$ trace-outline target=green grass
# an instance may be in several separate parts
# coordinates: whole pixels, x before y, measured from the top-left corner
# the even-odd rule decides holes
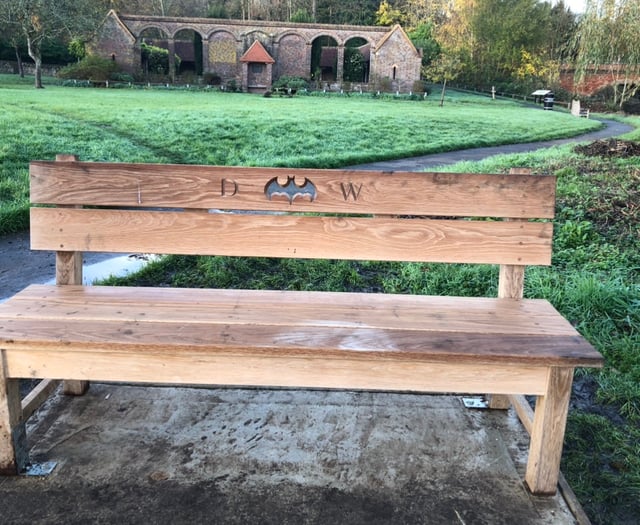
[[[43,90],[34,90],[29,82],[10,75],[0,75],[0,97],[4,109],[0,124],[0,234],[28,228],[28,162],[37,159],[53,159],[57,153],[75,153],[83,160],[329,168],[444,151],[499,144],[541,140],[579,134],[600,126],[596,121],[573,118],[562,112],[545,112],[513,103],[451,92],[443,108],[438,107],[437,97],[416,101],[366,96],[298,96],[293,98],[265,97],[209,91],[183,91],[119,89],[115,90],[70,88],[50,86]]]

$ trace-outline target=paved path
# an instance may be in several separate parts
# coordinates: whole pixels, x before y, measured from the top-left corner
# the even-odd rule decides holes
[[[350,166],[351,169],[362,170],[405,171],[422,171],[427,168],[452,164],[462,161],[478,161],[495,155],[528,152],[570,143],[591,141],[618,136],[633,130],[632,126],[611,120],[600,119],[605,125],[603,129],[574,137],[538,142],[506,145],[478,148],[420,156],[405,159],[401,159]]]

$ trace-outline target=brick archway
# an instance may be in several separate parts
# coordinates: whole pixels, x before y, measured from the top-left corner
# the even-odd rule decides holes
[[[388,73],[392,64],[398,64],[396,83],[398,89],[409,90],[420,77],[421,56],[400,27],[339,26],[324,24],[298,24],[270,21],[249,21],[191,18],[173,18],[118,14],[112,10],[107,16],[89,47],[94,53],[104,56],[115,55],[122,68],[135,74],[140,65],[135,48],[144,29],[153,27],[163,31],[168,37],[166,46],[171,56],[175,53],[175,36],[184,30],[194,31],[202,37],[203,72],[216,73],[226,82],[231,80],[243,85],[242,70],[239,60],[255,41],[259,41],[275,61],[273,66],[274,80],[283,75],[310,77],[312,42],[320,36],[332,37],[337,43],[337,57],[336,80],[342,82],[345,41],[359,37],[369,43],[370,63],[369,76],[374,80],[377,71]]]

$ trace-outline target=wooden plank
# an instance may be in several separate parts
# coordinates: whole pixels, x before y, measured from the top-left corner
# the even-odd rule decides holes
[[[532,493],[538,495],[552,495],[556,492],[567,417],[574,369],[570,368],[561,368],[551,367],[548,372],[548,386],[544,395],[539,395],[536,402],[525,480]]]
[[[19,391],[19,384],[17,379],[11,379],[8,371],[9,367],[4,350],[0,350],[0,475],[15,475],[21,472],[28,462],[28,453],[26,441],[26,432],[21,407]]]
[[[515,217],[528,218],[552,218],[554,214],[555,178],[550,176],[427,173],[269,168],[69,162],[51,162],[37,161],[30,164],[32,202],[49,204],[254,210],[265,210],[409,215]],[[299,195],[290,203],[287,195],[266,197],[265,193],[270,181],[276,179],[281,187],[286,186],[288,178],[293,178],[289,190]],[[313,185],[314,198],[304,194],[312,191],[305,181]]]
[[[166,384],[190,384],[248,386],[275,386],[307,388],[342,388],[399,391],[442,392],[467,392],[470,388],[501,393],[525,392],[529,394],[541,394],[546,382],[547,372],[543,367],[439,363],[359,359],[344,359],[296,357],[217,355],[211,353],[156,351],[119,352],[113,348],[108,351],[87,350],[73,354],[73,360],[67,352],[35,351],[7,351],[8,373],[19,376],[45,373],[54,377],[68,377],[78,379]]]
[[[69,357],[85,348],[104,351],[117,350],[125,353],[137,351],[210,354],[310,357],[319,360],[331,357],[339,359],[433,361],[457,363],[526,364],[541,366],[601,366],[602,358],[588,343],[578,337],[462,333],[441,331],[391,330],[365,328],[309,327],[278,325],[248,325],[218,324],[151,323],[132,321],[75,321],[71,318],[62,324],[60,320],[39,320],[5,319],[0,322],[0,329],[4,347],[10,350],[14,349],[59,351]]]
[[[32,285],[15,296],[6,304],[0,306],[0,318],[9,318],[41,320],[112,321],[135,320],[139,323],[160,323],[245,325],[249,326],[262,325],[331,328],[360,328],[433,332],[438,331],[486,334],[553,336],[578,336],[578,332],[546,301],[533,299],[519,301],[490,298],[473,298],[380,294],[233,290],[111,287],[101,286],[93,287]]]
[[[368,260],[396,260],[401,261],[504,264],[550,264],[552,228],[550,223],[533,222],[519,223],[480,221],[367,218],[233,214],[212,214],[177,212],[73,209],[31,208],[31,249],[78,251],[158,253]]]
[[[38,383],[38,384],[22,401],[21,406],[22,412],[22,416],[25,421],[41,406],[56,389],[60,381],[48,379],[44,379]]]

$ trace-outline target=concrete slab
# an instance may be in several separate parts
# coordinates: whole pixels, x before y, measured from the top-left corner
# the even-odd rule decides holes
[[[512,412],[466,409],[459,397],[363,392],[244,389],[170,388],[93,384],[85,397],[73,398],[56,393],[28,423],[33,460],[59,462],[49,477],[0,477],[0,513],[2,523],[280,523],[572,524],[576,522],[561,496],[538,498],[529,495],[522,482],[528,437]]]

